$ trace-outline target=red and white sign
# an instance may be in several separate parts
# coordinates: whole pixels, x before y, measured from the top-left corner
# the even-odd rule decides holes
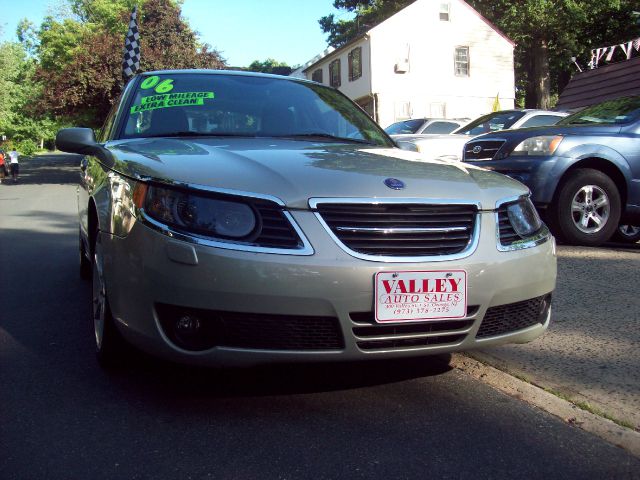
[[[467,273],[463,270],[439,270],[435,271],[410,271],[380,272],[375,275],[375,318],[378,323],[406,322],[441,319],[462,318],[466,316],[467,304]]]

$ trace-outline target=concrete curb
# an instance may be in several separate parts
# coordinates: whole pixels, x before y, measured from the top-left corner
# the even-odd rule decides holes
[[[460,354],[453,354],[451,362],[451,366],[511,396],[525,401],[555,416],[572,425],[576,426],[628,451],[635,456],[640,457],[640,432],[620,426],[607,419],[581,409],[575,405],[548,392],[536,386],[516,378],[507,373],[468,357]]]

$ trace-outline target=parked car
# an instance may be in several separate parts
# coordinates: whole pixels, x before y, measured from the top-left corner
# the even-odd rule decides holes
[[[503,173],[526,184],[531,189],[533,202],[544,214],[556,236],[571,244],[597,246],[610,239],[619,224],[629,225],[633,228],[623,227],[618,238],[636,241],[634,225],[640,225],[640,96],[631,96],[607,101],[587,108],[562,120],[555,126],[507,131],[480,136],[465,145],[464,161]]]
[[[392,124],[385,128],[386,133],[395,139],[400,139],[407,136],[420,135],[448,134],[464,125],[468,123],[469,119],[454,119],[432,118],[418,118],[399,121]]]
[[[339,91],[310,81],[242,72],[194,70],[148,72],[132,79],[95,140],[94,131],[84,128],[61,129],[56,141],[60,150],[84,154],[79,195],[79,243],[81,275],[92,277],[92,318],[98,358],[104,365],[121,359],[124,340],[146,351],[178,361],[205,365],[405,357],[531,340],[542,334],[549,324],[551,295],[556,277],[555,243],[520,183],[493,172],[440,162],[424,163],[413,153],[399,150],[381,128]]]
[[[419,152],[424,160],[443,159],[457,161],[462,160],[462,153],[465,143],[477,136],[485,133],[509,129],[523,128],[544,125],[552,125],[568,115],[567,113],[541,110],[530,110],[507,110],[495,112],[482,116],[447,135],[413,136],[407,136],[396,140],[399,147],[405,149]]]

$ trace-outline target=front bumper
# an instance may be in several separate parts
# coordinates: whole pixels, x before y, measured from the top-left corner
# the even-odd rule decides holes
[[[550,322],[548,317],[516,331],[475,338],[488,308],[545,296],[554,289],[556,276],[555,244],[552,238],[538,247],[501,253],[496,246],[495,213],[486,211],[479,215],[480,235],[476,251],[467,258],[447,262],[397,263],[380,263],[354,258],[339,248],[311,212],[294,212],[293,216],[312,243],[315,253],[309,257],[245,252],[195,245],[174,240],[137,222],[128,236],[123,238],[102,233],[105,256],[105,277],[111,310],[123,335],[132,343],[150,353],[180,362],[205,365],[247,365],[270,362],[355,360],[364,358],[403,357],[457,351],[505,343],[530,341],[544,332]],[[393,341],[407,336],[400,327],[397,334],[384,332],[391,340],[373,349],[364,348],[362,340],[356,333],[367,326],[365,318],[373,309],[374,276],[378,271],[464,269],[468,273],[468,316],[450,328],[440,329],[438,333],[422,333],[421,342]],[[322,317],[335,318],[343,341],[339,348],[323,350],[246,348],[219,346],[203,351],[187,351],[173,343],[161,328],[157,304],[220,312],[239,312],[252,315]],[[421,321],[418,326],[431,323]]]
[[[531,200],[538,206],[544,207],[552,201],[558,183],[563,174],[573,161],[571,158],[556,156],[541,157],[519,156],[510,156],[500,160],[491,160],[471,162],[465,162],[472,165],[488,169],[508,176],[526,185],[531,190]]]

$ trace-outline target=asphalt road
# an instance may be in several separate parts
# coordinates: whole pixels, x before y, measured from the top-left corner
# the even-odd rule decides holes
[[[77,225],[75,217],[75,159],[58,155],[23,161],[21,183],[0,186],[0,479],[7,479],[192,478],[572,478],[640,478],[640,460],[614,446],[515,399],[506,396],[448,366],[447,355],[412,361],[321,366],[305,365],[233,370],[212,370],[181,367],[140,356],[129,368],[113,373],[102,371],[95,362],[88,313],[88,285],[79,280],[77,269]]]

